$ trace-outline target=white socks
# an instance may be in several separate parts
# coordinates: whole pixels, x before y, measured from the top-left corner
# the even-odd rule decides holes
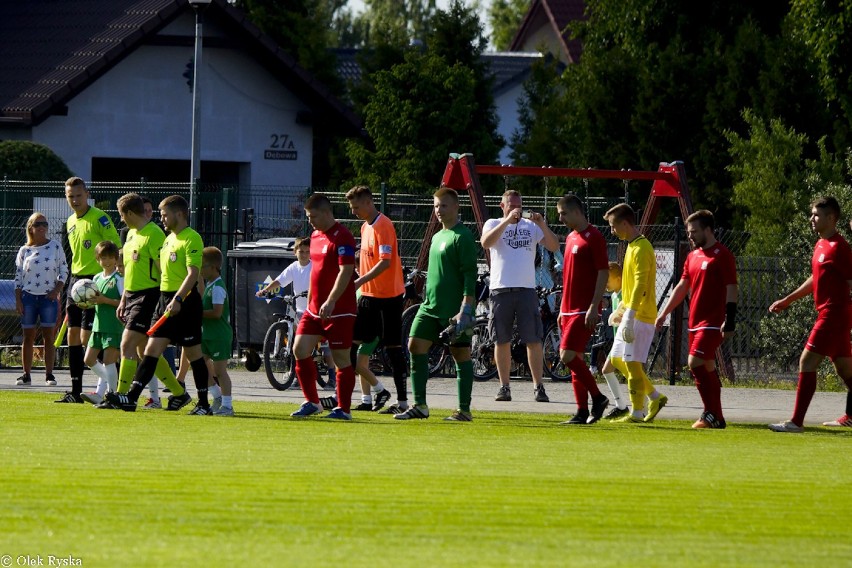
[[[627,408],[628,404],[625,396],[622,392],[616,372],[611,372],[603,374],[618,408],[621,409]]]
[[[118,373],[115,364],[105,365],[99,361],[89,368],[99,379],[96,391],[101,397],[105,394],[108,388],[111,392],[115,392],[117,390],[118,378]]]

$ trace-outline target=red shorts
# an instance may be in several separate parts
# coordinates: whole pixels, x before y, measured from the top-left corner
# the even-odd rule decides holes
[[[694,331],[689,331],[688,335],[689,341],[689,355],[705,360],[714,360],[716,351],[723,341],[722,331],[717,329],[701,329]]]
[[[852,325],[847,317],[826,317],[819,315],[813,327],[805,346],[806,350],[828,357],[833,360],[852,356],[852,344],[850,344],[850,329]]]
[[[585,313],[567,316],[563,315],[561,321],[561,331],[560,350],[572,351],[578,353],[583,354],[593,331],[588,329],[585,325]]]
[[[355,316],[348,315],[331,318],[323,321],[319,318],[312,315],[306,311],[302,316],[297,327],[296,335],[311,335],[322,336],[328,341],[329,345],[332,350],[341,349],[350,349],[352,344]]]

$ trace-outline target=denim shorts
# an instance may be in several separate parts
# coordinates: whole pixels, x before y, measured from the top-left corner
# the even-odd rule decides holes
[[[40,320],[40,327],[54,327],[56,323],[60,303],[56,300],[49,300],[46,295],[35,295],[22,291],[21,298],[23,306],[22,325],[23,329],[33,328],[37,327],[37,320]]]

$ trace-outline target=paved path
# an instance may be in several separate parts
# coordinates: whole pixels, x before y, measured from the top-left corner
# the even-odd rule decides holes
[[[512,381],[512,402],[497,402],[493,400],[499,385],[496,378],[486,382],[474,382],[473,405],[474,414],[478,410],[546,413],[558,415],[560,420],[573,414],[576,408],[570,384],[544,381],[551,403],[538,403],[534,401],[531,382],[527,380]],[[788,419],[791,415],[796,393],[791,390],[731,388],[722,390],[726,421],[740,423],[769,423]],[[298,387],[282,392],[271,389],[262,370],[254,373],[240,370],[231,372],[235,400],[301,403],[303,399]],[[669,397],[669,402],[659,418],[694,420],[700,415],[702,407],[697,391],[693,386],[678,386],[658,385],[658,389]],[[844,414],[846,393],[817,392],[809,409],[806,424],[817,425]],[[62,393],[69,388],[70,381],[67,371],[60,370],[56,375],[59,384],[55,387],[45,387],[39,370],[33,377],[33,387],[15,387],[15,380],[21,373],[20,369],[0,369],[0,390],[23,390]],[[456,380],[449,378],[430,379],[428,390],[430,408],[454,409],[457,403]],[[94,376],[87,371],[85,381],[86,390],[93,390]],[[393,392],[392,377],[380,377],[386,387]],[[605,384],[601,387],[605,394],[608,390]],[[358,403],[359,390],[353,400]]]

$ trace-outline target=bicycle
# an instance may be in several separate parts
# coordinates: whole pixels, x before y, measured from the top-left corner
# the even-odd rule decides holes
[[[542,345],[544,371],[555,381],[570,381],[570,370],[562,363],[559,351],[561,331],[557,321],[557,313],[550,306],[549,297],[562,293],[561,285],[551,288],[536,287],[544,333]],[[471,355],[474,366],[474,380],[482,382],[490,380],[497,375],[497,368],[494,356],[494,339],[489,328],[487,315],[476,319],[471,344]],[[528,369],[528,365],[525,344],[521,341],[516,328],[510,344],[511,356],[514,363],[519,367]],[[557,297],[555,304],[559,303]]]
[[[282,391],[289,389],[293,384],[296,377],[295,372],[295,358],[292,351],[297,324],[296,298],[307,297],[307,291],[300,294],[281,296],[282,301],[286,308],[286,312],[273,314],[276,319],[270,326],[265,335],[263,345],[263,362],[266,374],[271,386],[277,390]],[[315,348],[312,356],[318,369],[317,382],[321,388],[325,388],[329,382],[327,378],[328,370],[321,350]]]

